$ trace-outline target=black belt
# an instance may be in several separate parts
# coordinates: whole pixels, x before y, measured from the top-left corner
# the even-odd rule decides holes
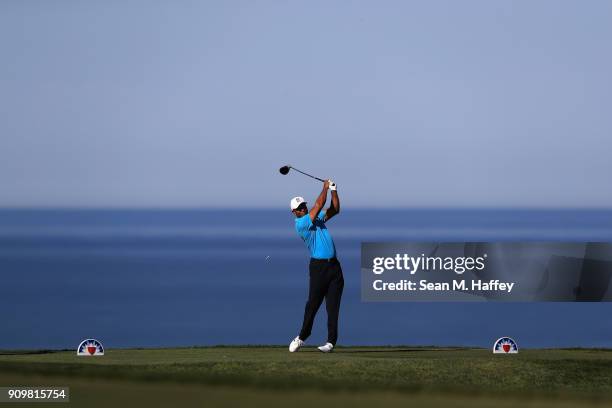
[[[335,257],[331,258],[326,258],[322,259],[316,258],[311,258],[311,262],[332,262],[337,261],[337,258]]]

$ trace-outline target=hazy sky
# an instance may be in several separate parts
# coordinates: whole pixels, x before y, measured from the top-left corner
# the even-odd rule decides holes
[[[337,181],[345,206],[612,206],[612,23],[612,1],[597,1],[281,1],[4,1],[0,3],[0,206],[288,206],[289,197],[300,193],[312,201],[320,186],[299,175],[280,176],[277,168],[286,163]]]

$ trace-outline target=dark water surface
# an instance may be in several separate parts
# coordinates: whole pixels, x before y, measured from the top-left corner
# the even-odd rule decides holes
[[[108,347],[288,343],[299,331],[307,289],[307,251],[293,229],[292,214],[284,210],[0,210],[0,348],[75,348],[83,337],[96,337]],[[339,342],[343,344],[489,345],[501,335],[513,336],[524,347],[580,346],[589,347],[612,347],[612,303],[361,303],[359,283],[359,253],[361,241],[399,241],[404,240],[471,241],[612,241],[612,211],[574,210],[346,210],[327,224],[334,238],[343,267],[346,285],[342,304]],[[310,343],[325,342],[325,308],[321,308]]]

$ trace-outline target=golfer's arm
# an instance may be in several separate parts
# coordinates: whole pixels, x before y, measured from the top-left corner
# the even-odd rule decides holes
[[[311,209],[309,213],[310,220],[314,222],[314,221],[321,210],[325,204],[325,203],[327,199],[327,188],[324,187],[322,191],[316,200],[314,205]]]
[[[325,219],[326,222],[328,220],[340,212],[340,204],[338,195],[336,190],[332,190],[331,193],[331,206],[327,209]]]

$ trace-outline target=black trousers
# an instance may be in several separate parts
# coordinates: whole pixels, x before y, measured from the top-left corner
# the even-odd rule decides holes
[[[340,304],[344,285],[344,281],[341,266],[337,259],[323,260],[311,258],[309,266],[309,291],[308,300],[306,304],[303,324],[299,335],[300,339],[305,340],[310,336],[315,316],[324,298],[325,299],[328,318],[328,342],[336,345],[338,334],[338,323]]]

